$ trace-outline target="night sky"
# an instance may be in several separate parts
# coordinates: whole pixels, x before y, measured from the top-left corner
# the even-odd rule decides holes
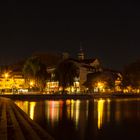
[[[76,55],[80,48],[80,42],[82,42],[82,45],[87,57],[96,57],[100,59],[104,66],[116,69],[121,69],[125,65],[140,58],[139,56],[140,48],[140,9],[137,3],[128,2],[124,2],[117,0],[113,2],[109,2],[103,3],[100,1],[97,3],[55,3],[54,1],[51,3],[46,3],[42,1],[36,1],[29,3],[24,1],[24,3],[12,0],[8,3],[0,3],[0,8],[0,64],[7,64],[15,62],[30,55],[35,52],[46,52],[50,51],[61,52],[69,52],[71,55],[76,57]]]

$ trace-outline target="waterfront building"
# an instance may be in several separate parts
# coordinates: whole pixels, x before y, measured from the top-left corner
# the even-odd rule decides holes
[[[104,70],[94,73],[89,73],[87,76],[87,80],[84,84],[90,91],[91,92],[120,92],[121,90],[122,76],[120,72],[108,69],[102,69]]]
[[[18,90],[27,88],[25,86],[25,80],[22,74],[21,73],[21,72],[10,71],[8,72],[2,73],[0,77],[0,87],[1,91],[7,93],[11,93],[15,91],[16,92],[18,92]]]
[[[63,53],[62,58],[62,60],[66,60],[65,59],[72,61],[78,66],[79,70],[79,77],[75,79],[74,83],[72,87],[69,87],[65,90],[68,90],[70,92],[85,92],[87,90],[85,86],[84,85],[84,84],[87,80],[87,75],[90,73],[95,73],[100,71],[101,73],[102,69],[101,64],[99,60],[97,58],[93,58],[87,59],[85,58],[85,54],[83,50],[81,48],[80,51],[78,53],[78,57],[76,58],[69,58],[69,55],[67,53]],[[58,81],[55,81],[54,76],[55,76],[54,73],[56,66],[52,66],[54,67],[47,67],[47,71],[50,75],[50,79],[47,83],[47,87],[46,87],[48,92],[50,91],[52,92],[53,90],[56,91],[61,89],[61,87],[59,87],[59,85]]]
[[[121,73],[116,71],[105,69],[103,68],[99,59],[97,58],[86,58],[84,52],[81,48],[77,55],[77,58],[71,58],[67,52],[61,54],[63,55],[58,54],[48,53],[37,53],[33,55],[36,56],[40,59],[42,63],[46,65],[46,70],[48,74],[48,77],[46,81],[46,85],[45,89],[46,93],[54,93],[58,92],[62,90],[62,87],[59,86],[59,82],[55,80],[55,70],[59,62],[64,61],[62,60],[67,60],[71,61],[76,64],[79,70],[79,77],[75,77],[74,81],[73,86],[67,87],[66,90],[67,92],[72,93],[91,92],[91,91],[96,92],[101,92],[110,91],[110,88],[108,87],[107,86],[110,81],[108,81],[108,79],[112,79],[110,80],[114,82],[114,91],[116,91],[120,92],[121,90],[121,86],[122,78]],[[11,91],[16,90],[21,91],[33,88],[34,86],[34,82],[33,80],[28,83],[28,85],[22,72],[23,66],[25,62],[26,61],[21,61],[15,65],[11,65],[9,71],[5,71],[0,74],[0,89],[6,89],[7,91]],[[98,80],[93,84],[92,82],[92,86],[89,86],[89,82],[91,85],[92,78],[97,75],[99,76]],[[106,77],[107,80],[106,80],[102,80],[102,77]]]

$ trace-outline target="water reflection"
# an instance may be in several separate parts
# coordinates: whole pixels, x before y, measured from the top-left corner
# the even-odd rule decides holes
[[[34,119],[34,113],[36,102],[30,102],[29,105],[29,115],[31,119]]]
[[[101,99],[97,101],[98,110],[97,114],[98,112],[98,128],[99,130],[102,126],[103,121],[104,109],[104,100]]]
[[[50,122],[50,125],[53,127],[55,123],[57,123],[62,116],[62,108],[63,102],[61,101],[45,101],[45,115],[48,122]]]
[[[73,120],[75,123],[75,127],[78,128],[79,119],[80,111],[80,101],[79,100],[73,101],[75,100],[68,100],[66,101],[67,109],[68,118]]]
[[[20,101],[15,101],[16,104],[27,114],[28,114],[31,119],[34,119],[34,114],[36,102]]]
[[[38,123],[53,135],[56,139],[62,139],[60,140],[68,139],[66,140],[73,139],[83,140],[100,139],[106,139],[102,137],[106,137],[110,134],[110,130],[112,135],[117,133],[119,130],[119,134],[118,136],[123,133],[125,134],[125,130],[133,132],[136,134],[138,128],[137,127],[138,123],[140,126],[140,99],[97,99],[93,100],[52,100],[29,102],[31,101],[17,101],[15,102],[23,111],[29,115],[31,119],[35,120]],[[129,130],[127,130],[130,124],[133,129],[129,128]],[[133,128],[132,126],[133,123]],[[105,133],[100,133],[103,132]]]

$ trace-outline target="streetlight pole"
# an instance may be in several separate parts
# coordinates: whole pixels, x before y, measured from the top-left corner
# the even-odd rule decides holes
[[[9,74],[8,73],[4,73],[5,81],[5,87],[4,85],[5,89],[3,90],[6,90],[7,80],[9,76]]]

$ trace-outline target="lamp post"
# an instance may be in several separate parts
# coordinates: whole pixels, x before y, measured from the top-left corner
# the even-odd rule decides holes
[[[7,84],[7,80],[9,76],[10,75],[6,72],[5,74],[4,72],[4,77],[5,81],[4,79],[5,84],[4,87],[6,90]],[[4,92],[4,91],[3,90],[3,92]]]
[[[34,84],[34,81],[30,81],[29,85],[30,87],[30,91],[32,87],[33,89]]]

